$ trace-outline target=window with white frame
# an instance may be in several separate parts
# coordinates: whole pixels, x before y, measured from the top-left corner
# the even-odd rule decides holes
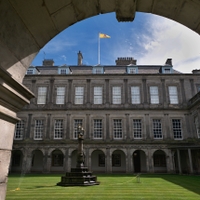
[[[141,139],[142,137],[142,128],[141,119],[133,119],[133,135],[134,139]]]
[[[46,102],[47,88],[48,87],[38,87],[38,93],[37,104],[45,104]]]
[[[58,67],[58,74],[65,75],[65,74],[69,74],[70,70],[69,71],[69,67],[61,66],[63,67]]]
[[[75,87],[75,104],[83,104],[84,98],[84,87]]]
[[[163,137],[162,134],[162,127],[161,120],[159,119],[153,119],[153,131],[154,139],[161,139]]]
[[[77,139],[78,137],[78,126],[82,126],[83,124],[83,120],[81,119],[74,119],[74,137],[73,135],[74,139]]]
[[[130,68],[129,71],[130,74],[136,74],[136,68]]]
[[[23,138],[25,126],[25,124],[24,120],[20,120],[22,121],[17,122],[15,129],[14,139],[17,140],[22,140]]]
[[[60,74],[67,74],[67,70],[65,69],[60,69]]]
[[[56,99],[56,104],[64,104],[65,102],[65,87],[57,87],[57,91],[55,92],[57,92]]]
[[[102,87],[94,87],[94,104],[102,104]]]
[[[131,98],[132,104],[140,104],[140,87],[138,86],[132,86],[131,89]]]
[[[63,119],[56,119],[54,122],[54,139],[62,139],[63,137],[63,131],[64,133],[63,124]]]
[[[101,139],[102,137],[102,119],[94,119],[93,123],[94,121],[94,139]]]
[[[93,74],[103,74],[104,70],[103,67],[93,67]]]
[[[200,126],[199,121],[197,115],[194,119],[195,126],[198,139],[199,137],[200,139]]]
[[[41,140],[43,138],[44,124],[44,120],[38,119],[35,120],[34,133],[34,139],[37,140]]]
[[[170,74],[171,73],[171,69],[169,68],[164,68],[163,72],[165,73],[163,74]]]
[[[175,86],[169,86],[168,88],[169,92],[169,96],[170,104],[178,104],[178,98],[177,87]]]
[[[114,139],[121,139],[122,137],[122,120],[120,119],[114,119],[113,122],[113,131]]]
[[[158,87],[156,86],[150,86],[150,100],[151,104],[159,104],[159,98]]]
[[[26,73],[28,75],[33,75],[34,73],[34,69],[28,69]]]
[[[111,100],[113,100],[113,104],[121,104],[121,87],[117,86],[114,86],[112,89],[112,95],[113,99]]]
[[[172,119],[172,125],[173,131],[174,139],[182,139],[182,135],[181,120],[179,119]]]

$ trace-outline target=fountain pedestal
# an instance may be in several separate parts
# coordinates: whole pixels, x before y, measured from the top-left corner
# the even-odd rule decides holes
[[[61,178],[61,182],[57,183],[58,186],[87,186],[98,185],[101,183],[97,182],[97,177],[91,173],[88,169],[88,167],[84,166],[84,156],[83,149],[84,131],[83,129],[79,124],[78,129],[78,148],[77,163],[76,168],[71,168],[71,172],[66,172],[65,176],[62,176]]]

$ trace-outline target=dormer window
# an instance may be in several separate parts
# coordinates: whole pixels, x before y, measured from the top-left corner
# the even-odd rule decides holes
[[[35,72],[37,72],[35,67],[31,66],[30,66],[27,71],[26,74],[28,75],[32,75],[37,73]]]
[[[65,75],[66,74],[70,74],[70,70],[69,67],[63,66],[59,67],[58,68],[58,74]]]
[[[67,69],[66,71],[66,69],[61,69],[60,72],[60,74],[66,74]]]
[[[100,66],[96,67],[97,66],[93,67],[93,74],[103,74],[104,72],[104,68]]]
[[[172,71],[168,68],[169,69],[164,69],[164,73],[166,74],[170,74],[171,72]]]
[[[30,75],[34,74],[34,70],[32,69],[28,69],[27,71],[27,75]]]
[[[127,73],[130,74],[137,74],[138,72],[138,68],[136,67],[127,67]]]
[[[172,72],[172,67],[162,67],[162,73],[165,74],[171,74]]]

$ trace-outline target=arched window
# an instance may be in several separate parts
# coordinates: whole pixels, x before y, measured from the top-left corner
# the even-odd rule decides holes
[[[56,150],[52,152],[52,166],[58,167],[63,166],[63,161],[64,157],[62,152],[60,150]]]

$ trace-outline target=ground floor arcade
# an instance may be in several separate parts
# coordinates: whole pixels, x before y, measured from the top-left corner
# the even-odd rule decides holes
[[[152,145],[139,146],[121,145],[112,145],[98,146],[85,145],[84,149],[85,159],[85,165],[88,166],[91,171],[98,173],[191,173],[200,174],[200,148],[190,148],[184,147],[170,148],[166,146]],[[56,147],[35,147],[31,145],[21,148],[13,148],[10,170],[12,172],[31,173],[35,172],[38,173],[69,172],[72,167],[76,167],[76,162],[77,152],[76,148],[72,146],[67,148],[61,145]]]

